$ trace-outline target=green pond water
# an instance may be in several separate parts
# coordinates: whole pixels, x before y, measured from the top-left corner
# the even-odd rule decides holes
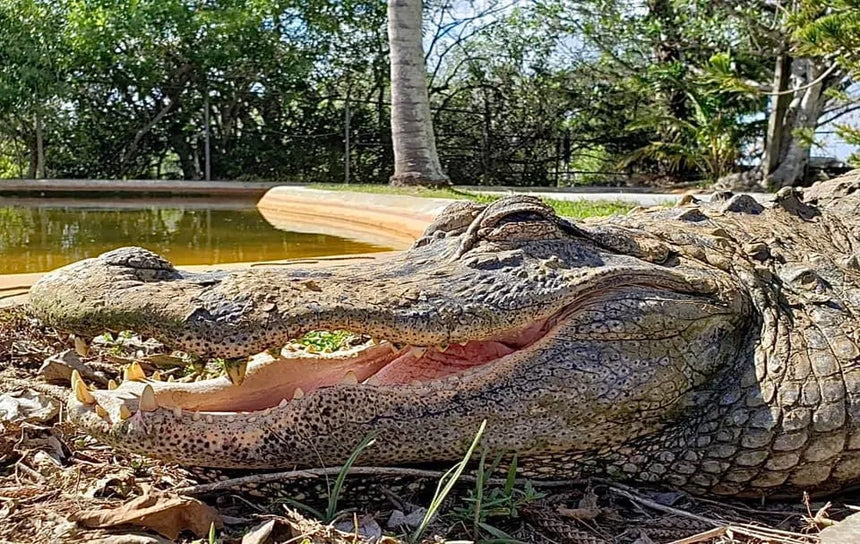
[[[48,199],[0,199],[0,274],[42,272],[122,246],[134,245],[144,247],[164,256],[177,265],[210,264],[253,261],[264,261],[384,251],[388,248],[330,235],[277,229],[267,222],[254,207],[254,202],[188,199],[94,201],[87,203],[72,200]]]

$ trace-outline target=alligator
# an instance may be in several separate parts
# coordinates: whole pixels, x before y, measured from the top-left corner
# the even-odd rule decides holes
[[[785,188],[763,205],[747,195],[716,194],[708,204],[687,196],[675,207],[658,207],[577,223],[561,217],[535,197],[513,196],[488,204],[452,203],[410,249],[379,260],[256,268],[233,272],[186,273],[144,248],[123,248],[60,268],[39,280],[30,291],[31,310],[46,323],[86,338],[106,331],[135,330],[177,350],[227,361],[229,375],[189,384],[148,379],[136,364],[130,365],[120,386],[94,391],[74,375],[67,416],[79,427],[117,448],[187,465],[251,469],[341,465],[368,435],[377,441],[359,457],[359,464],[374,466],[440,464],[459,461],[485,421],[481,445],[490,456],[516,454],[519,472],[534,478],[602,476],[683,489],[695,494],[748,497],[833,493],[860,484],[860,172],[805,189]],[[307,331],[339,329],[368,336],[367,343],[341,352],[312,354],[281,348]]]

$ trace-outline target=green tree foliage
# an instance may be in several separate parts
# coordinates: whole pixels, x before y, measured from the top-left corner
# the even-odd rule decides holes
[[[354,55],[349,58],[353,38],[362,43],[376,28],[356,30],[351,24],[384,21],[384,8],[373,3],[284,0],[218,0],[206,2],[186,0],[9,0],[1,10],[3,37],[20,49],[18,56],[2,63],[14,69],[0,78],[0,110],[21,139],[31,132],[25,113],[52,105],[51,147],[48,157],[49,169],[56,175],[76,177],[144,177],[172,175],[196,180],[203,172],[204,109],[208,101],[211,120],[212,174],[217,178],[269,177],[327,178],[328,155],[338,153],[343,105],[326,97],[339,94],[340,77],[350,70],[367,71]],[[44,12],[50,12],[58,24],[46,27]],[[21,78],[14,70],[33,71],[31,78]],[[371,56],[362,58],[364,65],[378,60]],[[327,62],[334,55],[339,62]]]
[[[855,82],[860,78],[860,18],[860,3],[856,0],[828,0],[824,1],[802,0],[800,6],[791,21],[795,31],[794,35],[799,44],[799,49],[805,53],[822,57],[838,64],[843,70],[852,75]],[[860,128],[847,124],[841,123],[836,125],[838,135],[848,143],[860,147]],[[855,152],[848,160],[853,166],[860,167],[860,153]]]
[[[801,167],[805,148],[795,134],[814,134],[817,125],[852,108],[851,83],[857,79],[856,0],[801,1],[794,13],[765,0],[714,3],[706,0],[534,0],[428,0],[424,2],[424,41],[431,108],[441,166],[455,183],[543,185],[575,183],[714,179],[756,162],[767,148],[776,162],[788,155]],[[366,0],[6,0],[0,3],[0,176],[119,178],[201,178],[205,172],[205,111],[209,113],[212,178],[337,182],[344,178],[345,118],[350,117],[350,172],[352,181],[384,183],[394,170],[389,121],[389,71],[385,2]],[[767,120],[777,101],[784,106],[781,146],[764,146]],[[789,91],[774,88],[777,58],[783,52],[792,58]],[[839,64],[812,90],[806,87],[834,62]],[[815,107],[801,112],[806,95],[816,90]],[[799,167],[784,174],[790,182]]]

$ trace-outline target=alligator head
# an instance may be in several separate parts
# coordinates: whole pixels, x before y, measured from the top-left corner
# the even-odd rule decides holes
[[[735,393],[754,366],[754,352],[762,335],[763,309],[753,258],[725,267],[725,238],[691,232],[702,228],[670,210],[581,226],[561,218],[535,198],[511,197],[486,206],[458,203],[450,206],[411,249],[382,260],[303,267],[299,265],[227,273],[187,274],[144,248],[124,248],[64,267],[44,277],[30,290],[32,309],[47,323],[80,335],[130,329],[187,352],[239,362],[233,381],[221,378],[193,383],[150,381],[132,369],[117,390],[89,391],[79,382],[68,406],[71,421],[119,448],[181,463],[217,467],[268,468],[341,464],[365,436],[374,435],[377,443],[361,456],[361,464],[404,464],[454,461],[462,456],[483,420],[488,423],[481,442],[491,454],[515,451],[528,474],[619,473],[646,480],[662,479],[708,492],[726,479],[695,484],[686,465],[701,467],[709,450],[702,441],[730,425],[729,414],[750,395]],[[378,339],[348,351],[317,355],[280,350],[289,340],[318,329],[345,329]],[[645,226],[663,224],[663,232],[648,233]],[[726,444],[740,450],[738,432]],[[750,486],[742,483],[723,492],[737,493]]]

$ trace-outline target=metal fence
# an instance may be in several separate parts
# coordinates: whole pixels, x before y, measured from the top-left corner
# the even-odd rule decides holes
[[[564,134],[539,134],[496,131],[489,107],[483,111],[446,107],[432,107],[437,150],[443,169],[455,184],[525,186],[569,186],[583,184],[623,185],[630,176],[626,172],[573,170],[569,166],[576,155],[571,150],[570,136]],[[317,165],[314,172],[303,172],[296,181],[321,181],[351,183],[378,183],[386,181],[394,169],[389,126],[389,102],[336,96],[325,99],[342,103],[343,116],[339,130],[307,134],[278,134],[290,145],[303,147],[309,164]],[[369,116],[375,117],[375,123],[368,121]]]

